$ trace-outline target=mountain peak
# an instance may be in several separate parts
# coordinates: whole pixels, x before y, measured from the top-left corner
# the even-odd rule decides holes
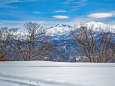
[[[54,27],[68,27],[73,28],[71,26],[63,24],[58,24]]]
[[[114,29],[115,26],[108,25],[100,22],[96,22],[92,21],[93,22],[89,22],[84,24],[83,25],[97,32],[104,31],[104,32],[109,31],[115,33],[115,27]]]
[[[70,32],[72,29],[72,27],[68,25],[60,24],[55,25],[57,26],[52,27],[47,30],[47,35],[54,36],[58,35],[62,35],[66,34],[67,36],[68,32]]]
[[[64,25],[62,24],[58,24],[54,27],[62,27]]]
[[[105,24],[101,22],[90,21],[92,22],[89,22],[87,23],[98,24],[96,23],[101,24]]]
[[[75,30],[74,29],[72,26],[61,24],[57,24],[56,26],[52,27],[50,27],[47,31],[47,35],[52,36],[58,36],[62,35],[67,36],[69,35],[71,30]],[[105,32],[109,31],[113,33],[115,33],[115,26],[107,25],[103,23],[99,22],[97,22],[91,21],[93,22],[89,22],[84,24],[82,24],[90,29],[94,30],[96,32]],[[82,25],[78,25],[77,28],[80,28],[81,26]]]
[[[90,24],[88,25],[93,25],[102,26],[100,25],[105,26],[109,26],[101,22],[97,22],[93,21],[91,22],[86,23],[87,25]]]

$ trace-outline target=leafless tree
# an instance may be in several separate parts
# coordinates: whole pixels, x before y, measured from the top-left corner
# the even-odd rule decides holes
[[[16,35],[15,34],[16,30],[17,32],[17,28],[13,28],[4,27],[0,28],[0,57],[1,57],[7,60],[14,60],[14,58],[12,58],[14,53],[13,52],[13,44],[12,43]]]
[[[43,54],[45,54],[50,55],[53,48],[52,47],[51,43],[48,42],[48,37],[46,35],[46,29],[42,26],[36,23],[28,22],[25,24],[24,25],[26,32],[27,35],[23,35],[25,36],[21,38],[21,41],[20,39],[16,41],[17,47],[16,53],[18,54],[18,58],[22,60],[31,60],[38,59],[39,56],[43,56]],[[48,51],[50,53],[47,53]]]
[[[77,46],[79,47],[81,55],[83,55],[87,57],[88,57],[89,61],[92,62],[106,62],[110,61],[114,56],[115,58],[115,54],[114,54],[115,52],[113,47],[114,43],[114,41],[112,41],[112,34],[109,32],[102,32],[96,35],[94,31],[92,29],[88,29],[87,27],[82,26],[78,29],[79,28],[74,28],[77,30],[72,31],[72,34],[75,39],[77,42]]]
[[[46,29],[42,26],[36,23],[28,22],[25,24],[24,25],[25,29],[24,29],[26,32],[26,34],[20,35],[17,34],[17,28],[8,28],[6,27],[0,28],[0,58],[5,58],[5,60],[12,60],[10,61],[19,60],[35,60],[39,58],[39,57],[43,57],[44,56],[49,57],[48,59],[47,57],[47,61],[50,57],[52,53],[53,49],[52,43],[48,42],[49,37],[47,36],[46,35]]]

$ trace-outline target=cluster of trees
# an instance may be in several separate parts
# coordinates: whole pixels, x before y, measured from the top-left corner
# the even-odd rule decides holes
[[[28,22],[25,24],[24,25],[26,33],[26,36],[25,34],[23,35],[17,35],[17,30],[19,29],[15,28],[8,28],[6,27],[0,28],[0,58],[1,60],[14,61],[16,60],[21,61],[28,60],[26,61],[31,60],[37,60],[39,56],[40,57],[51,57],[49,56],[53,53],[51,53],[53,49],[53,48],[52,44],[48,42],[48,38],[49,39],[46,35],[45,36],[46,32],[45,28],[38,24],[36,23]],[[44,58],[41,59],[43,60],[46,58],[42,59]]]
[[[24,26],[26,33],[27,34],[22,35],[18,35],[17,32],[18,29],[16,28],[10,28],[6,27],[0,28],[0,61],[6,61],[4,60],[11,61],[21,61],[38,60],[49,60],[52,56],[54,50],[56,50],[52,43],[50,42],[49,41],[50,37],[46,36],[46,29],[42,26],[36,23],[28,22],[24,25]],[[72,30],[71,33],[73,37],[76,41],[76,44],[78,48],[77,55],[84,56],[88,58],[88,62],[108,62],[114,58],[115,56],[115,42],[114,38],[110,32],[101,32],[97,34],[93,30],[83,26],[82,26],[79,28],[73,27],[75,28],[73,32]],[[59,56],[57,61],[62,61],[64,60],[60,58]]]
[[[87,57],[89,62],[108,62],[112,60],[115,56],[115,41],[112,33],[108,31],[109,32],[103,32],[97,33],[90,28],[84,27],[86,26],[82,26],[78,29],[74,28],[77,30],[72,31],[72,34],[75,39],[77,43],[78,49],[79,47],[79,52],[78,52],[80,56],[83,56]]]

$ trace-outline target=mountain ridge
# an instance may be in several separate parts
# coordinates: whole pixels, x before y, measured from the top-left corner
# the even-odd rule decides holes
[[[62,36],[66,36],[64,37],[68,36],[67,37],[70,35],[70,31],[73,30],[80,28],[81,26],[85,26],[89,28],[90,29],[94,30],[94,31],[98,32],[102,31],[100,32],[104,31],[105,32],[110,31],[111,33],[115,33],[115,25],[108,25],[100,22],[96,22],[92,21],[93,22],[89,22],[79,25],[73,26],[62,24],[58,24],[52,27],[46,29],[46,34],[47,36],[58,37],[58,38]],[[18,30],[17,34],[22,35],[23,35],[27,34],[25,30]]]
[[[72,39],[70,31],[72,31],[73,29],[73,31],[80,28],[82,26],[84,26],[88,28],[89,29],[91,29],[97,33],[97,34],[101,32],[106,32],[110,31],[111,33],[115,33],[115,26],[113,25],[114,26],[110,25],[107,25],[103,23],[99,22],[97,22],[91,21],[93,22],[89,22],[81,25],[77,25],[73,27],[69,25],[59,24],[58,24],[53,27],[47,29],[46,34],[48,36],[52,37],[52,40],[61,40],[66,39],[64,40],[71,39]]]

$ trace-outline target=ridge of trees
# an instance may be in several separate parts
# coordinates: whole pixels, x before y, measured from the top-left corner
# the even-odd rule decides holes
[[[16,34],[18,28],[12,28],[4,27],[0,28],[0,61],[23,61],[40,60],[49,60],[52,55],[54,50],[56,50],[52,43],[50,42],[49,41],[50,37],[46,36],[46,29],[42,26],[36,23],[28,22],[24,24],[25,32],[26,30],[26,35],[20,35],[20,36]],[[107,32],[100,32],[99,34],[95,35],[96,33],[90,27],[90,29],[84,26],[82,26],[79,28],[74,27],[74,31],[71,31],[71,34],[76,41],[76,44],[79,50],[80,51],[77,51],[76,57],[79,56],[84,56],[89,59],[86,61],[91,62],[99,62],[97,63],[104,62],[108,62],[113,59],[114,59],[115,55],[115,41],[113,35],[109,31]],[[57,61],[62,61],[64,60],[60,58],[59,56]]]
[[[115,46],[115,41],[113,41],[112,34],[112,33],[108,31],[109,32],[100,32],[99,35],[95,35],[96,33],[90,28],[84,27],[86,26],[82,26],[78,29],[76,29],[76,26],[75,29],[77,30],[72,31],[71,30],[72,35],[75,39],[77,43],[76,43],[79,48],[79,55],[87,57],[89,62],[100,62],[98,63],[103,62],[108,62],[115,57],[115,48],[114,44]]]

